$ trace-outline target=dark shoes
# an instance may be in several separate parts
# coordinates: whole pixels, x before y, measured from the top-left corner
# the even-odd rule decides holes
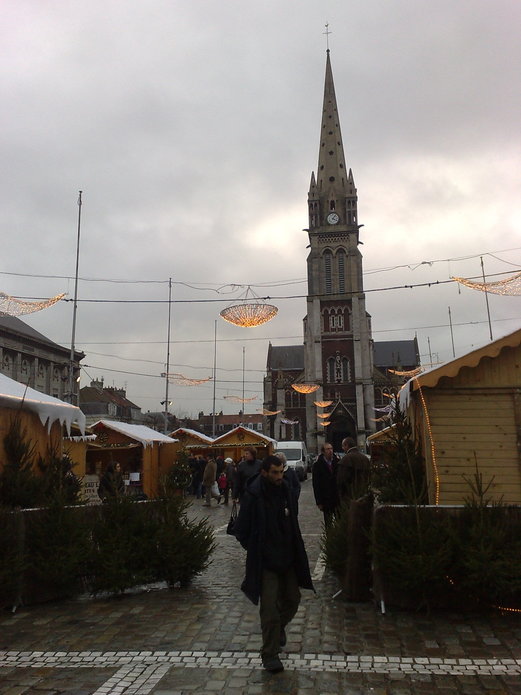
[[[282,672],[284,668],[282,663],[278,656],[274,656],[276,657],[271,657],[263,659],[263,665],[264,669],[271,673],[275,673]]]
[[[280,646],[283,647],[286,645],[287,641],[286,633],[284,628],[281,628],[280,635]]]

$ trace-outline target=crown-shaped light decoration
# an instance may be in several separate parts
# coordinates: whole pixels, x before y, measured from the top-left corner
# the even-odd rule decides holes
[[[235,325],[242,327],[253,327],[264,324],[273,318],[277,314],[278,310],[276,306],[266,303],[264,299],[257,296],[248,285],[243,297],[238,298],[238,303],[230,305],[220,312],[220,316],[225,320]]]
[[[162,373],[161,376],[164,377],[168,377],[169,382],[177,385],[184,386],[195,386],[200,385],[206,383],[212,379],[212,377],[201,379],[190,378],[183,375],[179,373]]]
[[[65,295],[65,293],[60,294],[47,300],[35,301],[26,301],[17,299],[2,292],[0,292],[0,315],[13,316],[23,315],[39,311],[49,307],[61,300]]]
[[[397,376],[410,377],[416,376],[422,372],[423,368],[422,367],[418,367],[418,368],[412,370],[400,371],[391,369],[387,369],[388,372]]]
[[[309,384],[300,383],[296,384],[291,385],[294,390],[300,393],[305,394],[313,393],[321,387],[317,384]]]
[[[451,279],[467,287],[489,293],[510,296],[514,296],[521,295],[521,271],[513,276],[502,280],[491,282],[474,282],[468,279],[460,277],[451,277]]]
[[[329,406],[332,405],[333,401],[314,401],[314,404],[318,407],[324,408]]]
[[[256,396],[249,398],[242,398],[238,396],[232,395],[227,395],[222,398],[227,399],[234,401],[234,402],[245,403],[253,401],[257,399],[257,396]]]

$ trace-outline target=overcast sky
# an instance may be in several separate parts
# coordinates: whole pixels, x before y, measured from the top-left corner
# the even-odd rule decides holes
[[[214,327],[217,318],[216,411],[236,412],[240,406],[223,396],[242,396],[244,347],[246,397],[258,397],[246,406],[246,413],[260,409],[268,344],[301,344],[306,290],[307,198],[310,176],[317,166],[325,64],[326,21],[345,152],[358,190],[367,307],[376,341],[418,337],[423,363],[453,358],[448,306],[451,310],[456,355],[489,341],[485,295],[446,281],[452,276],[480,277],[482,256],[487,279],[499,279],[519,271],[521,263],[521,93],[519,84],[521,4],[510,0],[349,0],[61,0],[4,0],[0,5],[0,102],[0,222],[1,226],[0,291],[19,297],[74,296],[79,189],[83,191],[76,346],[86,353],[81,385],[104,376],[105,384],[126,387],[128,397],[144,410],[160,410],[165,394],[164,372],[167,352],[168,280],[172,277],[170,371],[201,378],[211,376],[214,362]],[[258,295],[273,297],[280,314],[268,324],[254,329],[239,329],[219,319],[219,311],[244,290],[227,288],[231,284],[250,286]],[[21,319],[56,342],[70,347],[73,309],[71,300]],[[212,411],[213,385],[198,387],[170,386],[171,411],[183,415]],[[493,338],[520,328],[521,298],[490,295]],[[407,289],[384,289],[438,281],[443,285]]]

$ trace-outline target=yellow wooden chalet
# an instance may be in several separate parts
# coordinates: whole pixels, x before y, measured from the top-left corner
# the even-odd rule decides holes
[[[201,455],[203,456],[212,455],[211,447],[212,447],[214,440],[213,438],[189,428],[178,428],[169,435],[170,436],[178,440],[182,449],[186,449],[190,456]]]
[[[5,436],[8,432],[12,422],[17,419],[21,430],[34,447],[35,460],[38,455],[45,459],[49,448],[59,456],[65,454],[64,439],[64,434],[70,433],[73,423],[77,423],[80,434],[85,434],[85,416],[79,408],[54,397],[42,393],[10,378],[4,374],[0,374],[0,469],[6,459],[3,443]]]
[[[212,447],[215,457],[220,455],[224,458],[230,457],[237,462],[241,460],[243,448],[250,446],[255,447],[257,451],[257,458],[261,459],[274,452],[276,444],[275,440],[251,429],[239,426],[232,430],[218,437],[213,441]]]
[[[521,329],[480,348],[411,379],[404,386],[400,394],[400,402],[410,418],[414,430],[421,439],[425,458],[431,504],[460,504],[472,493],[468,483],[478,471],[485,485],[489,484],[488,497],[509,504],[521,504]]]
[[[97,438],[95,443],[90,441],[87,454],[87,465],[100,476],[109,462],[120,463],[129,494],[144,492],[149,497],[156,497],[159,492],[160,475],[164,474],[175,460],[179,444],[177,440],[145,426],[101,419],[90,427]]]

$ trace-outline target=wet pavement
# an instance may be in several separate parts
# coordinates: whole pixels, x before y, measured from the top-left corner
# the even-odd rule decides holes
[[[17,612],[0,614],[0,694],[5,695],[113,695],[173,695],[222,692],[230,695],[271,693],[327,695],[361,694],[382,695],[521,694],[521,614],[471,615],[446,611],[427,616],[388,608],[384,616],[373,603],[350,603],[337,596],[338,582],[325,570],[320,560],[321,516],[313,503],[310,479],[303,484],[300,508],[300,520],[317,592],[304,591],[300,609],[287,631],[288,641],[282,656],[286,671],[277,675],[264,672],[259,658],[260,630],[258,611],[239,590],[244,564],[244,550],[225,531],[230,509],[224,506],[205,508],[196,500],[189,514],[199,518],[206,515],[217,530],[217,547],[211,567],[187,589],[151,588],[116,598],[83,599],[19,608]]]

